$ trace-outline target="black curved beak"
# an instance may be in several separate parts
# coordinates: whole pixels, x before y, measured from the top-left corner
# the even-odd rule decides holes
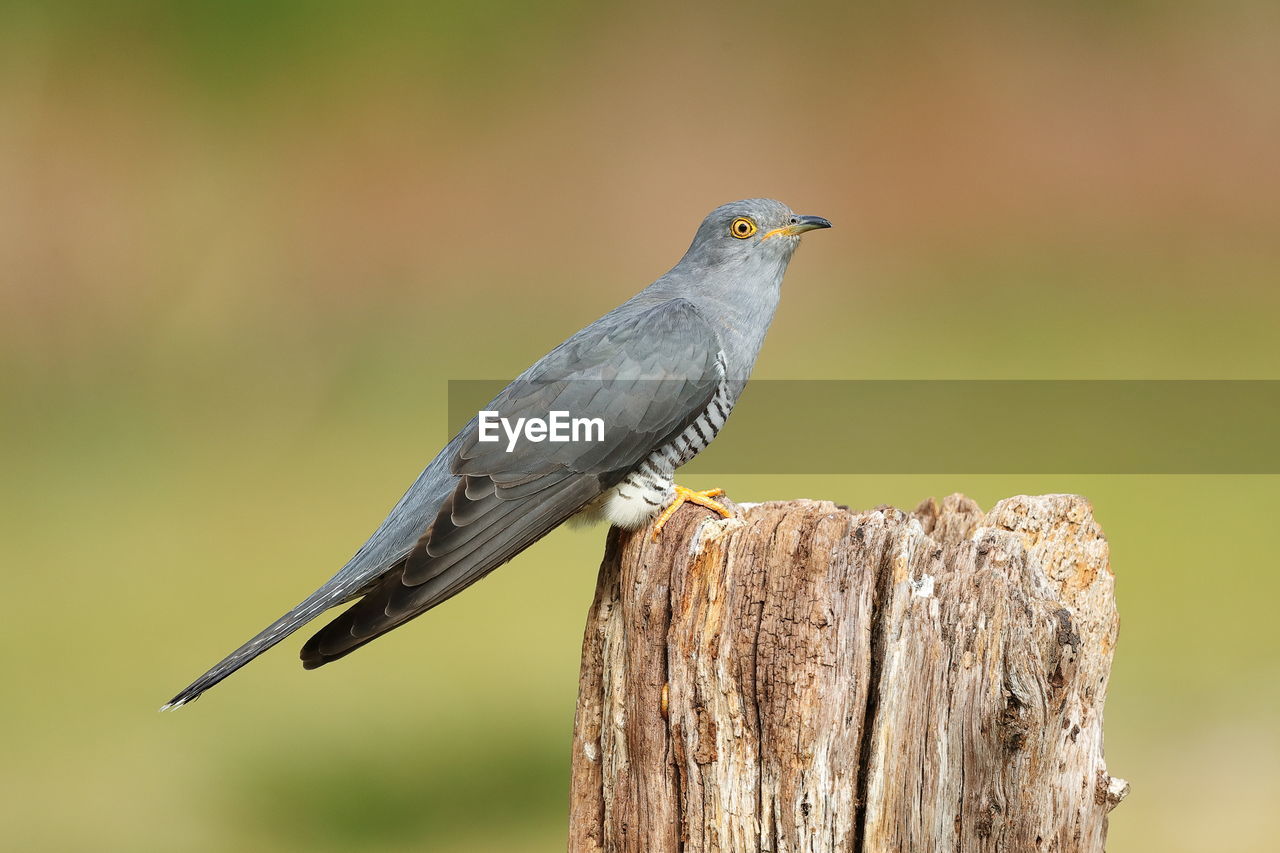
[[[811,230],[833,227],[831,222],[823,217],[808,215],[798,215],[793,217],[789,225],[770,231],[763,236],[762,240],[777,236],[797,236]]]
[[[804,215],[795,217],[795,221],[788,230],[794,234],[799,234],[811,230],[828,228],[832,227],[832,223],[828,220],[820,216]]]

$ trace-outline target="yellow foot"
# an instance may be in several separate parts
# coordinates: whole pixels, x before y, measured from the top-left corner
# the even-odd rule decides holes
[[[663,527],[681,505],[687,502],[696,504],[713,510],[726,518],[732,517],[733,513],[723,505],[712,499],[724,494],[723,490],[718,488],[702,491],[695,491],[679,485],[674,485],[675,498],[661,513],[654,525],[652,536],[653,540],[657,541]]]

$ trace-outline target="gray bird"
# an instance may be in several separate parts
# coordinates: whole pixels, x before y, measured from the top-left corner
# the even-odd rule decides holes
[[[556,411],[601,418],[605,430],[601,441],[524,441],[508,451],[507,441],[484,441],[477,416],[429,464],[364,545],[333,578],[174,697],[164,709],[188,703],[331,607],[356,602],[306,642],[300,656],[307,670],[334,661],[459,593],[571,518],[602,519],[632,529],[661,514],[655,530],[685,501],[730,515],[714,498],[720,491],[695,492],[673,484],[674,471],[706,447],[723,426],[749,376],[778,303],[783,275],[804,231],[831,227],[824,217],[795,215],[784,203],[755,198],[721,206],[705,217],[685,255],[671,270],[628,301],[567,339],[508,385],[486,408],[508,418],[545,416]]]

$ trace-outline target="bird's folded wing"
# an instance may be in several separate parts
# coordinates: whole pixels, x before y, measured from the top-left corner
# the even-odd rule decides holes
[[[308,669],[332,661],[455,595],[529,546],[622,479],[656,449],[675,438],[705,411],[723,378],[718,338],[690,302],[678,299],[616,312],[572,337],[500,393],[487,407],[505,418],[545,418],[560,410],[574,417],[601,418],[604,425],[602,441],[519,442],[510,453],[506,441],[482,442],[473,420],[450,466],[460,480],[408,557],[390,568],[363,598],[310,639],[301,652]]]

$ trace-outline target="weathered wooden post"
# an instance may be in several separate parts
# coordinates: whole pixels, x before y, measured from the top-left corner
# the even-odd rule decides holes
[[[1103,851],[1108,813],[1127,793],[1127,784],[1108,775],[1103,757],[1102,714],[1117,625],[1107,544],[1083,497],[1054,495],[1007,498],[986,514],[962,495],[909,513],[886,507],[858,514],[828,502],[797,501],[740,507],[741,519],[720,520],[683,508],[654,543],[649,531],[611,532],[585,634],[572,763],[570,851],[726,851]]]

